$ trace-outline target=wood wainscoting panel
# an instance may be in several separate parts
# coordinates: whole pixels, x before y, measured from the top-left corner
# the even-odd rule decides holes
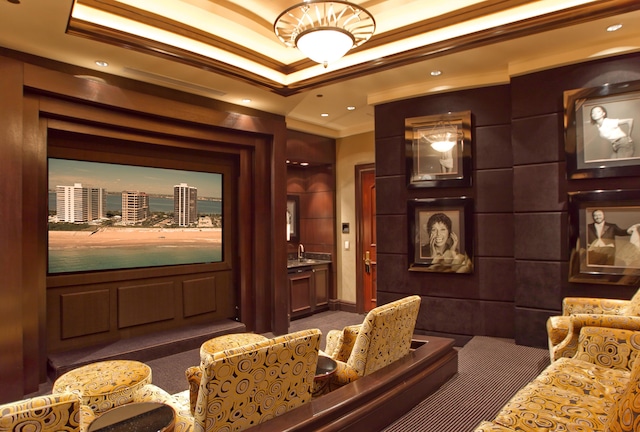
[[[166,320],[170,320],[175,318],[175,305],[174,282],[165,282],[134,286],[118,287],[118,327],[123,328]]]
[[[75,293],[63,294],[60,296],[61,306],[61,339],[65,339],[109,331],[110,327],[110,291],[107,289]]]
[[[216,293],[217,295],[216,276],[183,281],[183,288],[182,292],[183,298],[183,311],[184,317],[189,317],[215,311],[217,310]]]

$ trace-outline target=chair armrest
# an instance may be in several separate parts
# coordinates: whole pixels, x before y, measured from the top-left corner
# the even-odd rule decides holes
[[[347,326],[342,329],[344,330],[332,330],[327,333],[327,340],[325,349],[325,353],[336,361],[346,362],[351,354],[356,339],[362,326],[361,324],[356,324],[358,325]]]
[[[342,361],[336,360],[337,365],[336,370],[331,376],[329,386],[331,390],[341,387],[352,382],[356,380],[360,377],[355,368],[351,367],[347,363]]]
[[[622,314],[622,310],[629,305],[629,301],[625,300],[598,298],[574,297],[567,297],[563,299],[562,306],[562,314],[566,316],[574,314],[594,314],[617,315]]]
[[[185,375],[189,385],[189,403],[191,415],[194,415],[201,381],[202,377],[202,368],[199,366],[194,366],[189,368],[185,371]]]
[[[578,341],[581,328],[586,326],[595,327],[607,327],[631,330],[640,330],[640,317],[596,314],[578,314],[570,316],[570,322],[567,337],[553,348],[552,361],[554,361],[561,357],[573,357],[577,350]]]
[[[577,349],[574,359],[585,361],[600,366],[615,369],[630,371],[634,361],[637,357],[640,350],[640,333],[636,331],[617,328],[585,326],[581,328],[579,338]]]

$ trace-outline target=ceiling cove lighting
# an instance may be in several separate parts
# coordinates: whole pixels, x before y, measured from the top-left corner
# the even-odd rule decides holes
[[[310,0],[290,7],[280,14],[274,24],[274,31],[277,37],[288,47],[296,47],[307,57],[316,62],[321,64],[326,68],[328,64],[336,61],[342,57],[351,49],[364,43],[373,35],[376,26],[374,18],[369,12],[362,8],[346,1],[332,1]]]
[[[461,137],[461,135],[457,128],[452,125],[448,122],[439,121],[431,130],[423,134],[423,138],[428,142],[433,149],[439,152],[445,152],[451,150],[456,144]]]

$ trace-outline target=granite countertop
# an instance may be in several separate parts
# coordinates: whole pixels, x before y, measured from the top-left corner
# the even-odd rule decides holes
[[[306,258],[300,259],[289,259],[287,262],[287,268],[289,269],[302,267],[318,265],[327,264],[331,264],[331,260],[323,259]]]

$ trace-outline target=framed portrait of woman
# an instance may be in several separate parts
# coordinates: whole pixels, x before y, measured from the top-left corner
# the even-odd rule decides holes
[[[564,92],[565,120],[565,150],[567,157],[567,177],[573,179],[633,176],[640,174],[640,131],[637,126],[640,116],[640,81],[604,85],[599,87],[576,89]]]
[[[473,215],[473,199],[461,198],[439,198],[417,199],[408,201],[409,235],[409,271],[419,271],[469,274],[473,272],[473,261],[472,257],[473,245],[472,219]]]
[[[605,191],[599,190],[575,192],[569,193],[570,264],[569,281],[636,286],[640,283],[640,190],[621,190]]]

